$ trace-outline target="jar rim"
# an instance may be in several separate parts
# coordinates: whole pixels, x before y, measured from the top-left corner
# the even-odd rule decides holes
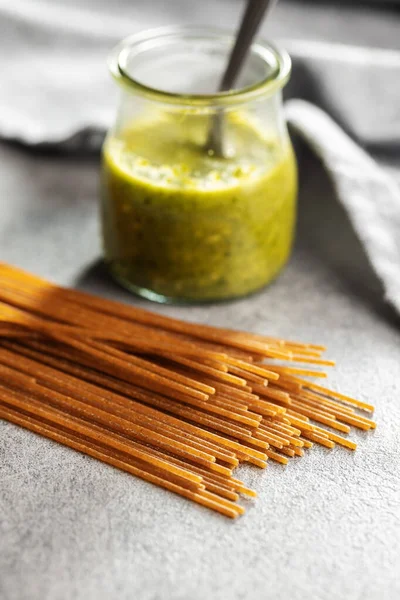
[[[108,59],[108,65],[111,73],[115,80],[132,91],[155,101],[171,104],[203,107],[216,106],[221,107],[242,104],[262,97],[269,96],[282,88],[288,81],[291,71],[291,60],[288,53],[274,44],[261,40],[252,44],[251,50],[267,63],[272,54],[276,62],[276,66],[270,75],[251,85],[242,88],[210,94],[193,94],[170,92],[143,84],[128,73],[125,64],[129,52],[136,46],[139,52],[139,47],[147,42],[179,36],[203,36],[208,39],[224,39],[232,43],[235,37],[232,32],[219,28],[184,26],[168,26],[146,30],[132,35],[122,40],[112,51]]]

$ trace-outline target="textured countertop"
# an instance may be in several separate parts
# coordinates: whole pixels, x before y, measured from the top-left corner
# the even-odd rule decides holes
[[[247,329],[329,344],[329,355],[338,359],[338,368],[332,372],[332,381],[350,394],[376,404],[376,432],[352,434],[359,444],[358,451],[311,449],[303,459],[294,460],[285,468],[271,463],[266,471],[243,467],[241,476],[260,493],[257,502],[248,502],[247,514],[235,523],[172,494],[7,423],[0,422],[0,600],[90,600],[129,599],[147,600],[260,599],[300,600],[307,596],[316,600],[396,599],[400,593],[399,457],[400,453],[400,334],[395,318],[381,300],[381,290],[343,213],[329,193],[328,183],[316,163],[308,156],[302,187],[298,239],[293,256],[284,274],[265,291],[246,300],[213,306],[186,308],[150,306],[155,310],[202,322]],[[109,281],[98,264],[99,250],[97,230],[97,161],[31,155],[17,148],[0,147],[0,232],[1,258],[68,285],[73,285],[148,306],[130,297]]]
[[[0,600],[263,600],[271,597],[281,600],[394,600],[400,597],[400,490],[399,481],[400,431],[400,321],[383,302],[381,289],[341,208],[335,201],[324,174],[312,156],[304,155],[297,242],[291,261],[282,276],[262,293],[235,303],[186,308],[151,306],[126,294],[108,279],[101,266],[97,219],[98,169],[97,158],[50,156],[0,144],[0,260],[15,264],[66,285],[76,286],[183,318],[328,344],[330,356],[339,361],[329,380],[343,391],[376,405],[377,431],[351,434],[360,446],[355,453],[341,449],[312,448],[303,459],[292,460],[287,468],[271,463],[266,471],[242,467],[240,476],[260,493],[257,502],[247,502],[247,515],[234,522],[158,488],[7,423],[0,422]],[[381,20],[356,41],[385,44]],[[304,32],[323,38],[329,29],[321,9],[316,16],[316,31],[304,22]],[[294,14],[286,10],[287,26],[279,24],[279,35],[293,34],[297,7]],[[343,41],[350,41],[351,20],[343,19]],[[400,162],[392,158],[391,172],[400,174]]]

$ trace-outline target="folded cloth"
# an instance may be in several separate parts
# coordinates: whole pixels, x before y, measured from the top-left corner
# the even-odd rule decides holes
[[[0,137],[16,140],[26,144],[56,144],[66,150],[99,149],[106,128],[112,123],[116,98],[114,87],[105,66],[106,56],[115,43],[133,31],[174,22],[202,23],[204,14],[214,15],[213,20],[234,28],[241,6],[232,11],[233,0],[194,2],[171,0],[165,8],[164,0],[154,0],[150,3],[122,0],[115,6],[107,0],[16,0],[12,3],[0,0],[0,67],[1,73],[0,100]],[[280,41],[289,51],[293,60],[293,76],[286,90],[286,98],[301,98],[288,101],[286,107],[289,122],[321,159],[332,179],[339,201],[343,204],[391,303],[400,313],[400,192],[395,182],[352,138],[371,151],[382,150],[400,154],[400,50],[376,49],[317,41],[288,39]],[[366,25],[375,31],[376,22],[372,14]],[[386,22],[389,32],[397,31],[389,17]],[[290,14],[301,9],[290,3]],[[338,13],[336,26],[345,24]],[[308,8],[304,17],[309,21],[310,16]],[[295,18],[300,18],[303,13],[298,11]]]
[[[116,96],[115,86],[106,68],[106,59],[113,46],[123,37],[145,28],[182,23],[204,24],[205,14],[212,23],[221,23],[227,30],[236,28],[243,5],[237,0],[204,0],[200,2],[181,0],[142,2],[138,0],[120,0],[116,3],[100,0],[0,0],[0,136],[30,144],[68,142],[71,148],[99,144],[100,136],[89,134],[104,131],[113,120]],[[374,49],[291,38],[280,43],[289,50],[294,63],[292,80],[287,88],[287,97],[299,97],[319,105],[338,121],[342,127],[363,145],[400,147],[400,50]],[[386,35],[395,47],[398,42],[399,12],[374,11],[360,14],[352,6],[333,11],[330,4],[306,5],[281,0],[274,14],[276,31],[309,32],[309,22],[319,26],[322,35],[327,23],[335,32],[335,39],[340,39],[341,29],[347,31],[346,38],[364,28],[366,40],[380,32],[380,40]],[[261,35],[269,36],[268,22],[263,25]],[[347,28],[349,19],[353,24],[350,32]]]
[[[343,205],[353,226],[363,245],[370,262],[383,285],[386,298],[400,314],[400,190],[395,181],[329,117],[326,113],[316,106],[302,100],[290,100],[286,105],[287,118],[292,127],[309,145],[323,163],[332,181],[338,198]]]

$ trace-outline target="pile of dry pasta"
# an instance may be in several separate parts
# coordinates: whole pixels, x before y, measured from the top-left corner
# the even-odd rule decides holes
[[[290,458],[300,456],[315,443],[331,448],[339,444],[354,451],[356,444],[344,437],[352,426],[366,430],[376,427],[374,422],[354,410],[372,411],[373,407],[315,383],[310,378],[327,376],[314,366],[334,364],[321,358],[324,347],[276,339],[264,336],[185,322],[73,290],[64,289],[8,265],[0,264],[0,417],[158,485],[232,518],[245,512],[238,502],[240,494],[255,497],[255,493],[233,476],[233,469],[244,460],[264,469],[269,459],[286,464]]]

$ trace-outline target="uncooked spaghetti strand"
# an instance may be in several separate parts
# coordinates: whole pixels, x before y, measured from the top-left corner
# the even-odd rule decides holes
[[[73,325],[47,320],[40,316],[4,302],[5,301],[0,301],[0,320],[3,326],[5,325],[9,327],[14,325],[18,331],[25,329],[35,333],[40,332],[45,334],[54,331],[62,333],[74,334],[78,334],[82,331]]]
[[[323,404],[308,398],[299,397],[299,402],[309,407],[316,408],[320,411],[322,411],[327,414],[332,414],[337,420],[364,430],[369,430],[375,427],[375,423],[371,420],[360,417],[358,415],[345,412],[341,410],[341,405],[334,408],[328,405]]]
[[[295,456],[295,450],[287,446],[284,447],[282,447],[279,451],[283,454],[292,458]]]
[[[256,437],[260,436],[260,439],[268,439],[271,446],[275,446],[277,448],[282,448],[286,446],[290,446],[290,441],[286,438],[284,436],[280,435],[275,431],[270,430],[270,431],[265,430],[258,432],[258,431],[253,435]]]
[[[354,442],[341,436],[329,431],[324,432],[327,434],[329,439],[334,442],[342,446],[352,450],[356,450],[357,446],[358,445]],[[319,434],[323,433],[321,429],[317,427],[316,430]]]
[[[263,417],[275,417],[279,415],[284,415],[287,409],[286,406],[283,406],[276,404],[272,401],[268,400],[265,398],[255,397],[250,403],[249,407],[259,413],[263,415]],[[272,411],[272,414],[271,414],[267,411]]]
[[[196,466],[190,463],[182,461],[177,461],[176,458],[169,455],[164,454],[160,451],[156,451],[152,448],[148,448],[149,453],[160,458],[169,463],[182,467],[190,472],[198,474],[202,477],[202,485],[199,486],[199,489],[206,489],[215,494],[219,495],[224,498],[234,502],[238,501],[238,496],[236,492],[230,491],[235,489],[233,483],[231,487],[228,485],[224,485],[215,480],[216,474],[208,470],[204,469],[205,476],[200,473],[196,467]],[[230,481],[229,477],[225,477],[223,480]],[[243,514],[242,507],[237,511]],[[140,445],[135,443],[135,447]]]
[[[303,343],[298,341],[288,340],[282,338],[278,338],[261,334],[256,334],[252,333],[248,335],[250,335],[255,339],[266,342],[286,347],[291,347],[317,351],[321,353],[327,350],[326,346],[307,343]]]
[[[175,456],[168,456],[168,460],[177,465],[185,469],[191,468],[189,469],[193,472],[201,476],[203,481],[206,477],[207,480],[212,482],[228,490],[236,490],[238,486],[237,484],[237,480],[235,480],[231,477],[225,476],[215,472],[212,472],[204,467],[187,462],[180,459]],[[151,451],[157,456],[163,457],[164,455],[158,450],[152,448]],[[238,482],[242,485],[244,483]]]
[[[228,355],[228,356],[225,360],[228,365],[232,365],[240,368],[249,373],[253,373],[263,378],[268,380],[275,381],[279,379],[279,374],[275,370],[273,365],[271,369],[267,368],[267,365],[263,366],[258,365],[251,363],[232,357]]]
[[[192,342],[177,340],[172,336],[165,336],[164,338],[153,332],[135,331],[130,332],[128,338],[126,333],[122,334],[109,331],[105,334],[103,330],[81,329],[81,336],[87,338],[105,343],[111,347],[120,348],[127,353],[133,353],[139,355],[157,355],[162,356],[173,349],[177,356],[193,358],[197,360],[208,361],[219,361],[223,362],[227,354],[219,353],[215,351],[204,349],[200,345],[198,346]]]
[[[253,498],[257,497],[257,492],[244,486],[243,482],[231,476],[230,481],[235,485],[235,489],[236,489],[241,493]],[[244,490],[246,491],[241,491]]]
[[[151,372],[155,372],[162,375],[168,379],[172,379],[183,384],[184,385],[199,390],[207,395],[212,395],[216,392],[214,387],[205,384],[191,377],[186,377],[171,369],[167,369],[148,360],[136,356],[128,355],[116,349],[99,342],[89,342],[89,345],[100,350],[111,354],[116,357],[143,368]]]
[[[221,420],[196,410],[197,409],[189,409],[183,405],[179,405],[168,398],[147,394],[142,394],[141,400],[149,405],[176,416],[182,417],[190,423],[194,423],[198,426],[205,427],[209,438],[213,439],[209,436],[216,436],[220,438],[226,446],[233,448],[237,447],[241,448],[245,447],[251,436],[248,432],[242,429],[234,427]],[[133,395],[137,394],[135,390],[130,393]],[[224,437],[229,435],[229,438]]]
[[[44,407],[33,399],[24,397],[29,406],[34,405],[34,414],[42,413],[47,410],[46,418],[58,424],[61,417],[72,420],[70,428],[76,431],[82,430],[81,424],[86,429],[85,436],[100,441],[104,444],[125,452],[131,455],[135,449],[146,456],[152,456],[152,450],[148,445],[152,440],[152,436],[143,439],[141,443],[137,441],[141,436],[137,436],[135,440],[130,440],[116,432],[108,429],[103,428],[95,423],[85,421],[51,406]],[[218,466],[218,471],[228,476],[231,474],[231,470],[204,459],[195,454],[190,451],[182,451],[174,447],[172,451],[186,459],[192,460],[212,469]],[[168,456],[164,456],[164,461],[169,460]],[[118,446],[122,440],[123,448]],[[166,446],[167,451],[172,450]],[[66,426],[64,421],[63,426]],[[93,437],[90,433],[93,432]]]
[[[297,355],[293,354],[289,360],[293,362],[297,362],[310,364],[314,364],[322,366],[335,366],[337,361],[325,359],[319,358],[314,358],[307,355]]]
[[[293,367],[274,366],[273,368],[279,373],[291,375],[292,374],[312,377],[325,378],[327,377],[327,373],[323,371],[314,370],[301,368]]]
[[[228,373],[228,366],[223,362],[204,358],[200,356],[196,356],[196,363],[200,363],[204,365],[205,366],[210,367],[219,371],[226,373]]]
[[[224,508],[226,516],[231,516],[231,518],[235,518],[240,515],[244,514],[245,510],[242,506],[234,503],[208,491],[205,489],[195,493],[200,499],[204,499],[204,501],[210,504],[204,504],[209,507],[213,502],[218,508],[221,513]]]
[[[292,416],[299,420],[303,422],[309,423],[310,419],[309,417],[297,411],[292,407],[288,407],[286,411],[286,416]]]
[[[54,391],[44,388],[33,389],[30,387],[23,392],[29,392],[35,396],[25,398],[27,406],[33,406],[38,415],[42,414],[44,419],[53,420],[58,423],[60,419],[70,419],[74,428],[79,426],[109,437],[126,438],[127,443],[131,436],[133,441],[137,440],[146,443],[152,443],[166,450],[191,459],[200,464],[208,464],[215,461],[215,456],[191,447],[187,444],[178,441],[144,427],[120,418],[93,407],[89,408],[83,403]],[[15,392],[8,390],[14,403],[21,408],[20,399],[15,398]],[[1,382],[3,401],[8,402],[4,397],[4,382]],[[52,404],[43,403],[44,399]]]
[[[231,415],[238,415],[244,417],[246,417],[252,421],[257,422],[257,428],[262,420],[262,415],[258,414],[258,413],[248,409],[247,407],[243,408],[241,404],[238,405],[228,400],[223,396],[216,394],[209,402],[214,406],[219,406],[229,411],[231,411]],[[247,425],[253,426],[252,423],[248,422]],[[244,420],[243,423],[247,423]]]
[[[247,404],[240,400],[238,402],[236,398],[229,397],[231,396],[227,393],[219,390],[217,390],[216,395],[213,396],[212,402],[218,405],[224,406],[225,408],[230,409],[240,414],[246,415],[254,418],[258,418],[261,416],[257,412],[250,410],[248,404]],[[254,417],[255,414],[258,417]]]
[[[198,482],[195,481],[196,473],[191,474],[186,468],[183,469],[156,457],[154,463],[148,463],[128,454],[120,452],[110,447],[101,444],[94,440],[90,440],[74,431],[61,428],[56,425],[40,420],[37,415],[18,410],[16,407],[4,403],[0,400],[0,417],[10,422],[21,425],[34,432],[69,446],[67,439],[71,438],[83,444],[88,448],[101,449],[102,452],[111,457],[118,455],[124,456],[127,463],[133,466],[140,464],[142,469],[156,470],[168,481],[179,481],[180,485],[188,486],[190,489],[197,490],[205,486],[198,476]],[[157,464],[157,462],[173,468],[166,474]],[[193,481],[185,478],[187,474],[191,476],[195,476]],[[184,473],[185,477],[175,472],[176,471]]]
[[[204,484],[206,489],[215,494],[219,496],[232,502],[237,502],[239,499],[239,493],[235,491],[229,490],[222,486],[212,481],[207,477],[203,477]],[[244,508],[243,510],[242,515],[244,512]]]
[[[177,429],[171,430],[171,428],[165,425],[161,426],[159,422],[142,415],[130,412],[127,416],[126,411],[122,416],[123,420],[127,423],[127,419],[137,425],[152,429],[161,433],[165,436],[181,443],[181,447],[192,447],[198,450],[201,450],[207,453],[209,449],[204,447],[202,443],[191,442],[186,438],[181,435]],[[48,395],[40,386],[32,385],[30,381],[24,381],[23,376],[21,382],[21,375],[14,372],[14,377],[9,373],[6,372],[7,378],[7,384],[13,383],[20,387],[26,391],[36,394]],[[74,394],[74,387],[69,386],[65,383],[57,386],[57,378],[53,384],[53,386],[64,394],[68,393],[72,393],[78,400],[82,400],[79,395]],[[213,455],[233,464],[237,464],[234,458],[229,457],[219,452],[214,451]],[[122,417],[119,411],[111,410],[106,405],[106,411],[111,413],[111,418],[105,419],[106,423],[111,421],[116,416]],[[86,391],[86,403],[91,401],[92,406],[97,407],[99,402],[90,397]],[[77,404],[73,400],[69,399],[66,406],[71,409]],[[93,408],[88,414],[92,417],[96,417],[96,412]],[[4,371],[5,367],[0,365],[0,374]],[[53,395],[50,399],[54,402],[58,397]],[[104,415],[104,411],[100,411],[99,415]],[[105,406],[100,404],[101,409]],[[81,409],[82,404],[78,405]]]
[[[253,436],[257,439],[267,442],[268,446],[265,448],[268,449],[272,447],[280,449],[283,447],[283,444],[279,441],[274,438],[274,437],[270,436],[265,432],[256,432],[258,433]]]
[[[312,392],[303,388],[302,388],[298,395],[302,398],[306,398],[320,405],[331,407],[337,410],[339,410],[343,413],[351,415],[356,415],[356,408],[351,407],[346,405],[337,400],[327,398]]]
[[[298,348],[302,348],[319,352],[321,354],[327,350],[327,347],[324,345],[315,344],[307,343],[303,343],[296,341],[285,340],[285,345],[289,347]]]
[[[267,467],[268,456],[266,454],[264,460],[256,459],[252,457],[251,457],[247,454],[238,453],[238,459],[242,462],[247,462],[256,466],[262,469],[266,469]]]
[[[290,421],[287,417],[288,417],[287,413],[283,414],[276,414],[274,418],[278,423],[286,424],[286,425],[290,426],[292,425]]]
[[[233,503],[228,503],[218,496],[214,494],[206,493],[202,489],[194,490],[189,489],[181,486],[152,472],[133,466],[121,458],[117,458],[111,454],[105,449],[90,445],[83,440],[77,440],[77,438],[69,433],[63,432],[56,432],[42,426],[38,432],[42,435],[49,438],[120,469],[175,493],[204,506],[231,518],[235,518],[239,515],[243,513],[243,508]],[[0,406],[0,415],[8,420],[35,432],[35,425],[27,421],[25,417],[8,411],[6,415],[2,406]]]
[[[246,362],[251,363],[258,358],[260,361],[260,356],[251,354],[245,351],[238,348],[229,347],[219,344],[197,338],[194,338],[184,334],[180,334],[176,332],[171,332],[175,336],[186,341],[191,343],[206,350],[219,354],[225,354],[225,361],[227,356],[229,357],[233,357]],[[263,356],[261,358],[263,361]]]
[[[171,347],[169,351],[160,349],[158,353],[147,357],[146,361],[159,366],[161,372],[166,374],[170,371],[174,373],[179,373],[184,377],[191,379],[196,376],[195,382],[201,381],[197,373],[207,373],[213,376],[213,379],[217,381],[225,381],[246,387],[246,382],[230,375],[226,366],[223,362],[218,363],[212,360],[214,366],[206,365],[201,356],[190,358],[175,353],[175,349]],[[102,346],[107,349],[116,356],[131,357],[135,359],[139,358],[136,355],[106,343],[102,342]],[[202,383],[203,387],[207,384]],[[214,386],[208,385],[209,388]]]
[[[261,420],[261,415],[257,414],[256,412],[250,411],[247,405],[241,402],[237,402],[229,398],[229,395],[222,392],[217,391],[216,395],[212,396],[212,404],[223,407],[229,409],[245,416],[249,416],[258,420]]]
[[[314,349],[306,348],[302,347],[298,345],[292,345],[284,344],[280,347],[283,349],[292,352],[292,357],[300,357],[306,361],[304,362],[308,362],[308,359],[320,359],[322,355],[322,352]]]
[[[314,425],[313,425],[306,421],[302,418],[300,418],[304,416],[298,414],[293,411],[288,411],[286,414],[286,418],[288,419],[290,423],[296,426],[296,428],[300,429],[303,435],[305,430],[306,431],[314,431],[315,429]]]
[[[162,418],[158,420],[136,411],[124,409],[120,406],[111,405],[105,401],[101,402],[99,397],[94,396],[85,391],[83,397],[78,394],[74,394],[73,386],[66,386],[63,381],[62,385],[57,385],[54,381],[45,386],[50,387],[56,391],[69,395],[94,407],[98,407],[114,416],[143,427],[147,428],[181,444],[189,449],[191,453],[195,450],[208,454],[233,466],[237,466],[238,462],[233,453],[222,450],[215,445],[187,433],[183,434],[179,429],[166,423]]]
[[[208,477],[204,477],[203,480],[205,489],[221,498],[229,500],[232,502],[237,502],[239,499],[239,494],[236,492],[227,489],[212,481]],[[243,508],[240,514],[244,514],[244,510]]]
[[[334,398],[342,401],[346,403],[357,407],[361,409],[369,412],[373,412],[374,408],[373,406],[367,403],[360,401],[338,392],[319,385],[313,382],[296,378],[304,387],[309,389],[320,393],[330,398]]]
[[[319,444],[324,446],[330,449],[334,449],[335,445],[334,441],[331,440],[326,437],[322,436],[320,432],[313,431],[304,431],[302,435],[308,439]]]
[[[304,444],[304,448],[308,449],[313,447],[313,442],[301,436],[300,439],[303,443]]]
[[[254,433],[254,437],[267,441],[270,446],[274,446],[278,448],[281,448],[285,446],[289,446],[291,444],[287,440],[278,436],[273,433],[264,430]]]
[[[345,433],[349,433],[350,427],[336,420],[336,417],[327,413],[311,408],[309,408],[303,404],[293,400],[292,403],[293,408],[300,413],[313,419],[313,420],[321,423]]]
[[[229,373],[243,378],[247,383],[253,385],[254,383],[263,386],[268,386],[268,380],[256,374],[247,371],[239,367],[231,365],[229,368]]]
[[[118,393],[123,394],[130,398],[135,398],[145,403],[143,406],[153,410],[162,409],[167,409],[169,414],[162,412],[163,418],[172,420],[176,425],[193,432],[200,436],[211,440],[235,451],[244,449],[241,443],[226,438],[214,432],[209,431],[198,426],[179,419],[173,416],[174,413],[180,416],[189,416],[183,407],[179,407],[169,399],[153,394],[151,396],[144,390],[139,389],[92,371],[86,371],[80,367],[73,365],[73,372],[78,375],[92,380],[98,385],[102,385],[109,389],[113,389]],[[250,452],[257,458],[260,454],[251,448]],[[198,413],[190,414],[193,420],[198,420]],[[147,406],[147,402],[156,407],[155,409]],[[214,428],[217,426],[214,420],[211,424]],[[201,424],[204,425],[204,418],[201,418]],[[14,349],[18,350],[18,346],[14,345]],[[209,426],[211,422],[206,422],[205,424]],[[229,434],[235,434],[229,429]],[[28,350],[25,347],[21,350]]]
[[[201,469],[205,472],[201,483],[184,483],[183,487],[198,485],[193,491],[201,502],[214,503],[219,498],[224,509],[242,512],[235,503],[244,484],[233,485],[232,470],[241,460],[265,468],[268,458],[286,464],[290,458],[302,455],[315,442],[332,449],[336,443],[353,450],[354,443],[309,421],[316,421],[345,433],[350,432],[350,425],[367,430],[376,426],[372,420],[358,415],[348,405],[366,410],[372,406],[330,390],[307,379],[322,373],[306,366],[285,364],[281,361],[302,362],[306,365],[332,365],[333,361],[321,357],[324,347],[226,329],[187,323],[145,311],[58,287],[0,263],[0,400],[2,404],[24,413],[23,409],[14,407],[25,396],[25,416],[35,417],[45,426],[63,429],[93,445],[97,436],[101,437],[105,452],[125,458],[132,464],[144,461],[134,453],[143,452],[147,471],[157,476],[160,468],[151,461],[157,458],[171,466],[187,468],[192,475]],[[177,477],[165,468],[161,472],[169,481]],[[89,428],[89,433],[75,432],[73,426]],[[24,364],[24,357],[34,360],[35,366]],[[4,348],[13,354],[12,360],[4,354]],[[50,375],[43,365],[55,370]],[[18,376],[19,367],[27,372]],[[60,424],[63,418],[69,426]]]
[[[149,325],[157,326],[157,322],[166,322],[171,324],[174,322],[173,330],[182,333],[188,333],[190,336],[199,337],[208,341],[220,343],[263,355],[269,357],[285,358],[291,353],[287,353],[270,350],[266,344],[250,340],[247,334],[240,332],[225,331],[203,325],[190,324],[168,318],[157,315],[143,310],[130,307],[132,311],[135,311],[136,316],[142,316],[140,322]],[[73,290],[68,290],[57,287],[42,281],[40,283],[32,280],[33,287],[37,290],[41,289],[45,291],[52,292],[53,300],[57,301],[61,297],[74,302],[78,305],[75,310],[82,305],[90,309],[97,308],[100,312],[104,312],[104,300],[94,297],[89,296],[90,302],[81,302],[85,297],[84,293]],[[119,305],[115,302],[113,307],[109,314],[113,315],[118,314],[119,320],[123,315],[123,305]]]
[[[272,427],[281,432],[285,435],[292,437],[292,436],[297,438],[301,435],[301,431],[295,428],[277,421],[275,419],[267,418],[260,424],[260,429],[267,427]]]
[[[259,386],[254,384],[253,388],[254,392],[255,392],[262,397],[266,397],[274,401],[278,401],[285,405],[291,405],[290,397],[288,393],[281,390],[275,388],[270,385],[266,387]]]
[[[21,338],[23,339],[27,337],[32,336],[32,333],[31,333],[23,327],[19,326],[14,323],[4,322],[0,322],[0,337],[3,338],[12,338],[10,339],[17,338],[15,339]]]
[[[129,382],[140,383],[144,386],[155,391],[165,392],[179,398],[185,395],[193,396],[200,399],[207,400],[208,395],[198,390],[159,375],[154,371],[147,370],[132,364],[123,359],[112,356],[103,350],[86,343],[79,339],[63,333],[59,333],[58,329],[63,326],[43,323],[37,319],[29,317],[27,321],[31,322],[36,325],[39,331],[51,337],[51,338],[73,347],[78,350],[84,355],[88,356],[91,361],[95,361],[107,370],[112,369],[118,372],[118,375],[127,378]]]
[[[357,427],[362,423],[368,426],[367,429],[376,429],[376,423],[372,420],[358,414],[357,414],[353,408],[346,406],[340,402],[326,399],[321,396],[303,390],[301,394],[303,396],[314,403],[334,410],[338,417],[342,420]]]
[[[307,416],[316,421],[345,433],[350,433],[350,427],[344,422],[340,421],[340,412],[339,415],[330,410],[324,410],[324,407],[319,407],[307,402],[293,400],[292,406],[300,413]],[[365,426],[365,429],[369,429],[369,426]]]
[[[68,383],[68,379],[61,380],[55,375],[49,367],[45,368],[39,364],[22,357],[19,359],[3,349],[0,355],[11,367],[18,368],[18,366],[30,372],[36,372],[37,376],[44,378],[44,381],[50,381],[53,388],[55,388],[58,393],[66,393],[71,394],[79,401],[83,400],[80,396],[76,394],[79,382],[74,382]],[[99,397],[95,398],[87,388],[89,386],[80,385],[85,389],[86,401],[92,400],[92,405],[99,406],[100,399]],[[139,417],[137,414],[131,412],[130,417],[135,416],[136,422],[138,421]],[[18,377],[17,372],[14,377]],[[118,401],[121,405],[121,400]],[[228,458],[228,462],[231,462]]]
[[[202,401],[208,398],[201,399],[192,398],[192,393],[184,398],[178,398],[186,404],[193,406],[210,413],[214,413],[222,418],[248,425],[251,427],[258,427],[259,419],[253,419],[249,416],[245,416],[232,412],[226,410],[210,402]]]
[[[127,407],[131,407],[138,411],[153,415],[156,418],[160,418],[171,423],[176,427],[192,433],[198,436],[211,440],[215,443],[218,443],[221,447],[230,448],[234,451],[242,448],[240,444],[229,440],[216,434],[214,434],[199,427],[188,423],[145,404],[139,404],[130,398],[145,402],[152,398],[154,401],[158,395],[149,396],[145,390],[140,390],[131,386],[129,387],[115,380],[111,386],[110,381],[103,375],[97,374],[94,372],[89,373],[82,368],[75,365],[68,371],[75,376],[83,378],[79,385],[98,394],[105,394],[114,401]],[[10,362],[10,356],[5,355],[3,350],[3,360],[7,359],[10,363],[13,367],[21,366],[25,363],[18,360],[18,355],[13,355]],[[32,357],[32,353],[28,348],[19,348],[14,344],[8,343],[7,347],[15,351],[20,350],[26,352]],[[161,402],[168,403],[167,408],[171,409],[176,406],[167,399],[159,397]],[[43,355],[38,357],[36,352],[33,356],[34,359],[43,358]],[[53,367],[57,366],[57,362],[53,361],[49,362]],[[96,385],[89,383],[86,379],[89,377]],[[107,387],[113,387],[118,393],[113,392]],[[29,368],[37,368],[34,362]],[[121,393],[127,396],[120,396]]]
[[[208,400],[208,395],[190,387],[158,375],[157,374],[128,363],[124,360],[108,354],[98,347],[95,348],[81,341],[68,336],[60,335],[57,334],[52,337],[57,340],[71,346],[98,361],[102,367],[113,368],[118,369],[118,373],[122,372],[125,375],[129,375],[129,380],[134,375],[134,383],[142,383],[146,387],[162,393],[175,391],[181,394],[188,395],[198,399],[204,400]]]
[[[182,340],[163,332],[155,333],[147,328],[137,326],[128,331],[121,328],[119,320],[101,322],[95,312],[81,315],[76,310],[77,306],[68,307],[62,306],[52,298],[51,302],[46,302],[44,297],[40,303],[41,295],[36,296],[36,303],[34,303],[35,295],[31,298],[31,294],[21,293],[21,289],[11,290],[0,290],[0,298],[12,300],[12,305],[0,303],[3,307],[4,317],[8,316],[9,322],[24,324],[31,327],[36,325],[44,331],[50,331],[62,333],[71,333],[78,337],[83,336],[123,343],[141,353],[158,352],[167,352],[173,347],[175,352],[191,355],[211,360],[223,360],[225,355],[211,351],[207,351],[189,342]],[[49,317],[53,317],[53,321],[43,320]],[[60,322],[59,317],[63,317],[64,321]]]
[[[287,465],[289,461],[288,462],[288,458],[270,449],[269,448],[266,452],[267,455],[270,459],[275,461],[283,465]]]
[[[286,440],[289,444],[301,447],[303,446],[303,443],[296,437],[290,435],[275,427],[272,423],[271,426],[266,426],[265,429],[261,429],[261,432],[265,430],[276,436],[278,436],[278,438],[282,438]]]
[[[216,382],[200,374],[198,378],[205,383],[215,386],[214,387],[217,393],[212,396],[212,400],[211,402],[213,406],[220,406],[240,415],[253,419],[260,420],[261,417],[256,413],[248,410],[247,401],[243,400],[237,393],[237,388]],[[188,372],[179,366],[176,371],[183,373]],[[254,396],[250,394],[250,398],[254,398]]]
[[[190,470],[198,474],[202,477],[202,480],[207,489],[232,501],[237,501],[238,497],[236,490],[239,486],[233,482],[231,478],[225,478],[219,475],[206,470],[207,469],[202,468],[197,465],[190,465]],[[171,457],[168,459],[174,464],[183,468],[188,467],[187,463],[175,457]],[[157,456],[161,453],[153,449],[153,453]]]
[[[225,395],[228,394],[230,398],[235,399],[235,401],[242,401],[243,403],[247,403],[258,398],[258,396],[249,391],[244,388],[240,389],[212,379],[206,376],[200,375],[199,377],[203,382],[213,386],[217,391],[222,391]]]
[[[279,389],[284,392],[289,393],[295,392],[296,393],[300,393],[303,389],[301,385],[292,381],[290,377],[286,374],[281,373],[279,381],[276,385],[271,385],[269,389]]]
[[[302,457],[304,456],[304,452],[303,448],[300,448],[296,446],[291,446],[291,448],[293,451],[295,455],[295,456]]]
[[[76,370],[81,368],[73,361],[78,361],[88,363],[87,358],[83,356],[77,357],[76,353],[71,348],[56,346],[49,346],[37,340],[29,340],[29,347],[34,348],[40,351],[43,357],[42,360],[49,362],[54,359],[48,355],[49,350],[54,355],[65,359],[68,363],[61,364],[61,368],[72,368]],[[209,385],[215,386],[215,389],[219,390],[220,389],[230,394],[230,396],[239,402],[245,402],[249,399],[255,399],[258,397],[244,391],[221,383],[217,383],[209,378],[201,376],[200,380]],[[92,366],[94,361],[89,361]],[[26,351],[22,349],[21,351]]]
[[[195,371],[199,371],[209,375],[215,379],[242,387],[246,387],[246,381],[242,377],[238,377],[228,372],[222,371],[187,358],[180,356],[181,357],[176,357],[168,353],[162,355],[173,362],[177,362],[180,364],[187,366]]]
[[[119,441],[121,440],[102,432],[97,437],[93,429],[89,426],[78,423],[72,418],[60,413],[58,414],[53,410],[48,410],[26,398],[14,391],[7,390],[0,386],[0,394],[1,410],[4,412],[9,407],[15,411],[36,420],[45,426],[49,425],[84,437],[91,440],[96,444],[100,443],[109,448],[122,452],[126,454],[134,459],[138,459],[175,476],[188,481],[188,485],[196,487],[202,483],[201,477],[188,471],[174,466],[160,459],[154,457],[145,451],[139,450],[130,446],[128,440]]]
[[[245,342],[252,340],[254,344],[261,344],[257,348],[256,354],[262,353],[267,342],[279,345],[279,340],[265,336],[203,325],[189,323],[158,314],[154,314],[139,308],[121,304],[114,301],[98,297],[79,291],[60,288],[49,283],[44,280],[3,264],[0,273],[5,271],[8,278],[15,279],[20,282],[29,280],[30,285],[44,291],[52,292],[57,295],[61,295],[68,300],[112,316],[118,313],[118,318],[133,321],[171,331],[182,333],[208,341],[222,340],[223,345],[235,345],[241,342],[244,337]],[[297,342],[286,341],[285,345],[324,351],[325,347],[311,344],[301,344]],[[264,342],[259,342],[260,338]],[[283,353],[286,357],[288,353]]]

